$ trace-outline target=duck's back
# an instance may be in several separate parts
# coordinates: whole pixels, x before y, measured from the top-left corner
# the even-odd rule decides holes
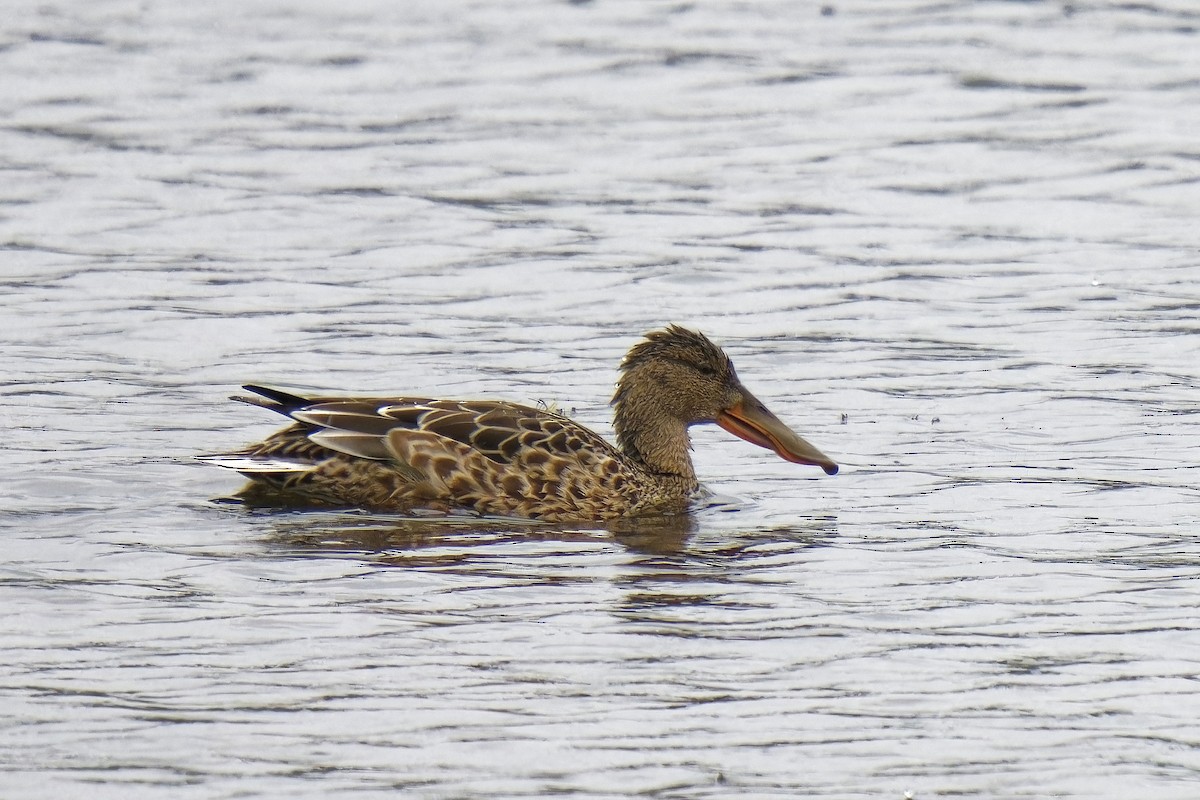
[[[663,488],[600,436],[568,418],[551,411],[503,401],[461,401],[420,398],[309,398],[265,387],[246,386],[261,397],[241,399],[291,417],[295,423],[238,452],[206,459],[240,471],[252,481],[240,494],[246,502],[308,506],[358,507],[394,511],[463,509],[485,514],[514,515],[548,520],[599,519],[624,516],[645,505],[662,510],[682,509],[693,487]]]

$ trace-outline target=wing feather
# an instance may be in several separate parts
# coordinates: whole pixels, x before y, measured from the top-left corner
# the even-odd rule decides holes
[[[616,449],[599,435],[554,412],[502,401],[459,401],[418,398],[307,398],[254,386],[268,407],[290,416],[296,423],[246,450],[211,460],[298,495],[310,495],[335,504],[472,508],[482,513],[512,513],[550,519],[594,515],[593,497],[619,495],[628,503],[636,503],[639,478],[628,470]]]
[[[387,461],[393,456],[386,446],[384,440],[380,435],[333,428],[327,428],[308,434],[308,439],[319,445],[341,453],[365,459]]]

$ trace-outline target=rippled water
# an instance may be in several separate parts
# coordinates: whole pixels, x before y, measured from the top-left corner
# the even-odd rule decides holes
[[[1200,358],[1200,14],[1191,3],[901,2],[528,2],[105,2],[33,5],[11,18],[0,40],[0,235],[4,563],[0,576],[0,795],[7,797],[875,797],[1195,797],[1200,776],[1200,573],[1197,387]],[[605,432],[616,362],[643,331],[671,320],[701,328],[729,349],[747,386],[844,468],[832,479],[710,429],[695,431],[697,470],[724,502],[684,520],[616,529],[418,521],[354,514],[252,514],[213,502],[239,481],[188,459],[260,438],[279,420],[224,399],[246,380],[346,390],[553,401]]]

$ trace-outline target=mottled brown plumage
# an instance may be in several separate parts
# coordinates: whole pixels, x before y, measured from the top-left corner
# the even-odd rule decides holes
[[[649,334],[625,356],[613,401],[617,447],[570,419],[554,412],[503,401],[463,401],[402,398],[305,397],[253,384],[243,387],[259,396],[234,398],[289,416],[294,424],[239,452],[203,457],[204,461],[239,470],[252,480],[239,495],[248,503],[319,507],[354,507],[392,511],[430,509],[528,517],[552,521],[599,519],[684,511],[699,488],[689,454],[688,426],[713,421],[740,437],[770,449],[789,461],[821,466],[830,475],[838,470],[832,461],[787,428],[741,385],[727,355],[700,333],[672,326]]]

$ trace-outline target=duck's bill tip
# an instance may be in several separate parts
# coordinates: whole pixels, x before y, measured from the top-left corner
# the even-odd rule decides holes
[[[839,471],[839,465],[834,462],[810,444],[797,436],[791,441],[786,444],[771,437],[762,446],[772,450],[780,457],[793,463],[819,467],[828,475],[836,475]]]

